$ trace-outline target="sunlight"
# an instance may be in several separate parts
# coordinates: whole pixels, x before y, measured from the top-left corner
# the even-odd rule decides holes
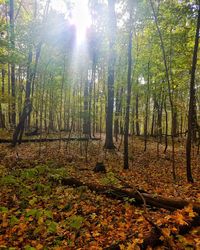
[[[75,3],[75,7],[73,13],[72,11],[71,23],[75,25],[76,26],[77,38],[77,45],[80,45],[84,43],[86,36],[87,29],[90,27],[91,23],[91,18],[88,7],[88,0],[76,0]]]
[[[67,11],[65,2],[62,0],[52,0],[51,5],[52,9],[56,10],[57,11],[62,13],[66,13]]]
[[[71,24],[75,25],[76,29],[76,36],[77,46],[79,46],[83,44],[85,42],[87,29],[90,27],[91,23],[91,18],[88,7],[88,0],[74,0],[73,2],[74,6],[71,14],[71,18],[70,20]],[[62,13],[67,13],[67,8],[65,3],[64,0],[53,0],[52,3],[52,8]]]

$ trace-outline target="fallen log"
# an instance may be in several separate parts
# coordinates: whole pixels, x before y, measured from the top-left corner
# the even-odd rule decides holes
[[[74,137],[70,138],[45,138],[37,139],[39,138],[31,139],[25,139],[21,140],[21,143],[33,143],[48,142],[61,141],[59,140],[64,141],[91,141],[89,140],[95,141],[102,140],[99,138],[92,138],[82,137],[78,138],[80,137],[75,138],[77,137]],[[0,144],[7,143],[12,143],[12,140],[8,139],[0,139]]]
[[[130,203],[137,204],[143,204],[143,201],[141,197],[138,193],[137,191],[129,191],[122,189],[119,188],[100,185],[93,184],[89,183],[85,183],[77,179],[70,177],[72,178],[61,178],[59,181],[64,185],[73,186],[75,187],[86,186],[92,191],[94,191],[99,194],[103,194],[109,197],[121,200],[127,199],[127,197],[130,201]],[[172,211],[179,209],[182,209],[190,204],[194,205],[193,206],[193,210],[200,215],[200,204],[188,201],[157,196],[151,195],[144,192],[145,193],[141,193],[146,202],[147,205],[152,207],[161,208],[163,208]]]
[[[72,177],[70,178],[62,178],[57,179],[52,176],[51,179],[52,181],[61,183],[63,185],[71,186],[76,187],[85,186],[91,190],[96,192],[96,193],[104,195],[108,197],[120,200],[125,200],[132,204],[138,205],[142,205],[144,203],[143,199],[145,199],[146,205],[153,207],[160,208],[164,208],[168,210],[173,211],[178,209],[182,209],[190,204],[193,204],[193,209],[198,215],[191,221],[186,225],[181,226],[179,229],[179,234],[185,234],[189,232],[191,228],[200,224],[200,204],[188,201],[169,198],[165,198],[160,196],[155,196],[148,194],[145,192],[142,193],[136,190],[131,192],[126,190],[114,187],[99,185],[88,183],[86,183]],[[142,241],[144,242],[140,244],[140,249],[147,249],[148,246],[154,247],[159,245],[163,243],[160,239],[162,235],[162,231],[157,227],[153,226],[152,230],[149,236]],[[116,250],[120,249],[120,243],[116,244],[106,248],[103,250]]]

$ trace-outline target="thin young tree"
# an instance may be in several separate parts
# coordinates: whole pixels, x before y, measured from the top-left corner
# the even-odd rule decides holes
[[[132,21],[133,23],[132,16],[132,5],[131,3],[129,14],[129,33],[128,52],[128,65],[127,84],[127,89],[126,108],[125,115],[124,134],[124,169],[128,169],[129,167],[129,155],[128,144],[129,126],[130,107],[131,97],[131,79],[132,73],[131,75],[132,69]]]
[[[15,90],[15,64],[13,61],[11,64],[11,94],[12,98],[11,107],[11,122],[13,127],[15,127],[16,123],[16,112],[15,95],[16,95]],[[10,40],[12,52],[13,53],[15,46],[15,42],[14,25],[14,0],[10,0],[9,4],[10,10],[9,9],[10,27]]]

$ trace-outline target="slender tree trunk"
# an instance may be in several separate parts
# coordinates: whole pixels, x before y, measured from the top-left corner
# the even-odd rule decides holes
[[[135,134],[135,108],[133,105],[132,110],[132,139]]]
[[[154,102],[153,111],[152,118],[151,131],[151,136],[153,137],[155,133],[154,134],[155,128],[155,115],[156,105],[156,101],[154,97]]]
[[[165,113],[165,146],[164,153],[166,153],[168,146],[168,114],[167,110],[166,97],[165,99],[164,107]]]
[[[128,145],[129,125],[129,119],[130,113],[129,115],[130,110],[131,94],[131,79],[132,61],[132,30],[130,30],[128,48],[128,66],[127,85],[127,91],[126,108],[125,115],[124,134],[124,169],[128,169],[129,167],[129,149]],[[130,15],[130,25],[132,25],[131,23],[132,19],[131,16],[131,12]]]
[[[106,138],[104,147],[107,149],[114,149],[115,147],[113,141],[113,116],[114,96],[114,81],[115,61],[115,50],[114,46],[115,46],[116,26],[115,5],[115,0],[108,0],[109,18],[109,49],[108,70],[108,78],[107,82],[108,90],[108,94],[106,116]]]
[[[178,126],[177,116],[177,112],[174,108],[174,116],[172,117],[173,121],[173,133],[175,137],[178,133],[178,128],[177,130]]]
[[[53,97],[53,91],[51,87],[49,95],[50,104],[49,107],[49,126],[48,124],[49,129],[48,127],[49,132],[54,130],[54,118],[53,114],[54,106],[53,108],[54,104]]]
[[[195,115],[196,110],[195,91],[195,74],[196,70],[197,58],[199,42],[200,21],[200,0],[198,2],[198,14],[196,31],[194,48],[192,64],[191,72],[190,91],[189,109],[188,116],[188,131],[186,147],[186,162],[187,178],[188,182],[193,182],[193,180],[191,168],[191,148],[194,131],[196,126]]]
[[[122,87],[117,91],[116,98],[116,109],[115,114],[114,129],[114,133],[116,142],[118,141],[118,137],[120,130],[119,128],[120,124],[119,126],[120,121],[119,116],[121,116],[122,106],[122,99],[123,89]]]
[[[148,66],[147,87],[146,100],[145,113],[145,117],[144,132],[144,151],[146,151],[147,147],[148,127],[149,109],[149,92],[150,76],[150,62],[148,62]]]
[[[163,95],[162,93],[161,102],[162,103],[158,104],[158,117],[157,121],[158,133],[158,139],[160,144],[162,141],[162,121],[163,105]]]
[[[16,114],[15,91],[15,65],[13,62],[11,65],[11,94],[12,98],[11,105],[11,118],[12,126],[15,127],[16,125]],[[12,50],[14,50],[15,49],[14,24],[14,0],[10,0],[10,8],[9,12],[10,22],[10,38],[11,46]]]
[[[89,114],[90,116],[89,111],[89,84],[88,75],[86,81],[85,79],[84,94],[84,109],[83,126],[83,134],[84,134],[90,137],[91,136],[90,121]]]
[[[62,126],[62,121],[63,105],[63,98],[64,86],[65,78],[66,62],[66,55],[64,55],[63,61],[64,59],[63,66],[63,71],[61,83],[61,87],[60,100],[60,108],[59,123],[59,133],[60,137],[59,144],[59,150],[61,147],[61,142]]]
[[[0,128],[5,128],[5,114],[3,114],[2,109],[2,101],[4,101],[5,87],[5,70],[6,69],[2,68],[2,87],[1,85],[2,93],[1,92],[2,96],[0,104]]]
[[[140,136],[140,132],[139,119],[139,96],[137,93],[136,98],[136,135],[139,136]]]
[[[4,98],[5,90],[5,77],[6,73],[4,67],[2,69],[2,98]]]
[[[118,141],[119,127],[119,114],[118,112],[119,100],[120,102],[119,97],[119,90],[116,91],[116,95],[115,110],[116,108],[115,112],[114,127],[114,134],[116,142]]]
[[[92,134],[94,138],[95,136],[95,132],[96,128],[95,130],[96,120],[96,85],[95,81],[96,75],[96,56],[94,55],[93,54],[92,70],[92,75],[93,91],[93,108],[92,123],[93,124],[92,129]]]

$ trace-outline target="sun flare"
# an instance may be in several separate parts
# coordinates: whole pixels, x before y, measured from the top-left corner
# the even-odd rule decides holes
[[[85,42],[87,29],[90,27],[91,23],[91,18],[88,7],[88,0],[74,0],[73,2],[74,6],[71,13],[71,17],[70,20],[71,24],[75,26],[76,28],[76,41],[78,46],[79,46]],[[62,13],[67,13],[67,9],[66,5],[63,0],[53,0],[52,3],[52,8]]]

